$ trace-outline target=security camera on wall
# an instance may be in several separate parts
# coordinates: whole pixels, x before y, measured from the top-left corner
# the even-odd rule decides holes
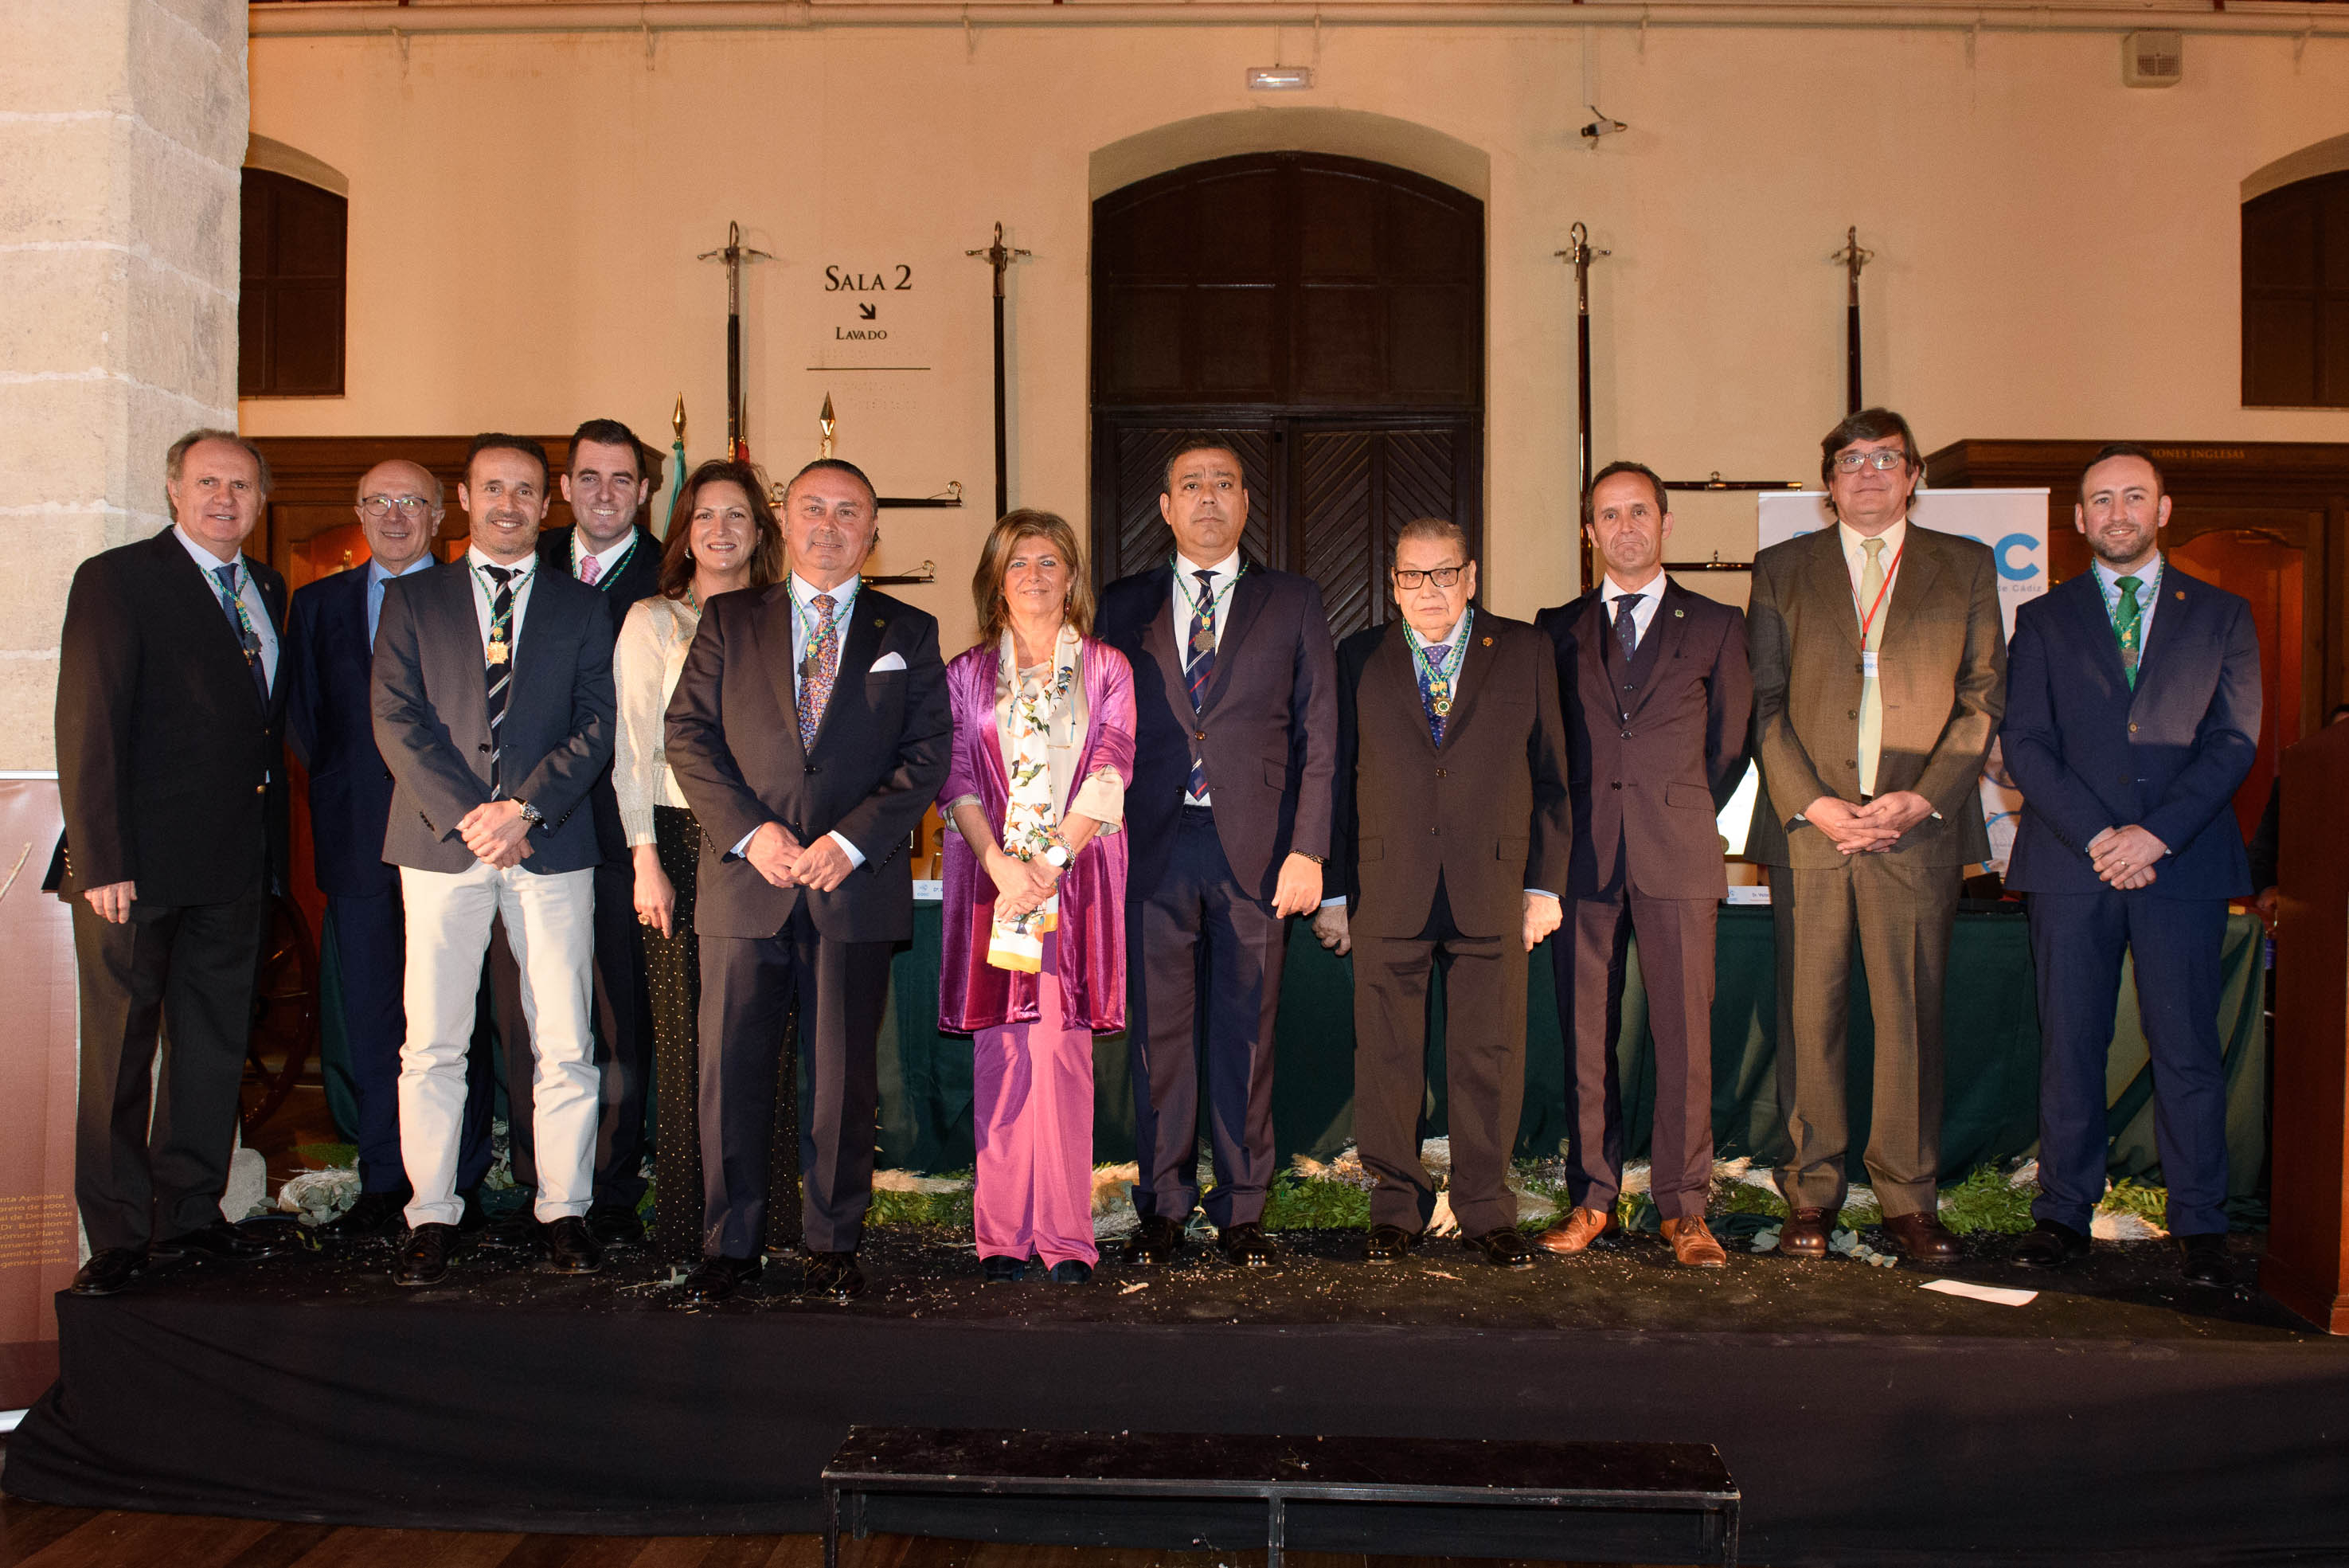
[[[1588,105],[1588,109],[1596,118],[1581,128],[1579,134],[1588,147],[1595,150],[1603,137],[1628,130],[1626,123],[1610,118],[1594,105]]]

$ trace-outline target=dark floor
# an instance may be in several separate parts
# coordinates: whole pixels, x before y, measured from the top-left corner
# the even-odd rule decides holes
[[[823,1568],[822,1541],[815,1535],[612,1537],[367,1529],[206,1517],[58,1508],[0,1496],[0,1568]],[[1264,1560],[1261,1552],[1231,1553],[984,1543],[876,1534],[864,1541],[843,1541],[841,1568],[1251,1568]],[[1288,1552],[1283,1557],[1294,1568],[1445,1568],[1461,1560]],[[1486,1568],[1534,1568],[1540,1566],[1476,1560]]]
[[[1406,1263],[1376,1269],[1355,1261],[1360,1233],[1325,1231],[1281,1232],[1282,1260],[1258,1272],[1227,1267],[1200,1238],[1172,1268],[1139,1271],[1117,1263],[1113,1243],[1090,1285],[1053,1286],[1035,1266],[1020,1284],[985,1285],[968,1242],[941,1230],[892,1226],[869,1231],[862,1257],[870,1289],[846,1307],[796,1297],[797,1263],[777,1261],[761,1283],[717,1307],[688,1307],[670,1285],[675,1272],[639,1249],[614,1250],[600,1274],[569,1278],[538,1272],[533,1253],[478,1241],[460,1256],[446,1284],[406,1291],[388,1282],[393,1244],[379,1241],[238,1266],[200,1262],[142,1282],[139,1292],[223,1293],[275,1301],[507,1303],[599,1313],[848,1314],[978,1322],[1406,1325],[1502,1331],[1592,1331],[1799,1335],[1812,1343],[1842,1336],[2282,1343],[2323,1340],[2252,1289],[2261,1235],[2235,1238],[2239,1285],[2229,1291],[2184,1284],[2168,1242],[2099,1243],[2086,1265],[2050,1278],[2008,1262],[2013,1237],[1969,1238],[1965,1260],[1949,1271],[1872,1267],[1838,1258],[1815,1263],[1734,1251],[1725,1270],[1682,1270],[1659,1238],[1609,1239],[1575,1260],[1543,1258],[1531,1272],[1497,1271],[1451,1241],[1433,1241]],[[1921,1288],[1940,1277],[2039,1290],[2037,1300],[2017,1308],[1947,1296]]]

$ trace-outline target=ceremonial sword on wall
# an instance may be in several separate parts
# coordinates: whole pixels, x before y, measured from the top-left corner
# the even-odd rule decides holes
[[[996,516],[999,519],[1009,512],[1006,369],[1005,275],[1011,260],[1033,254],[1028,250],[1006,247],[1003,223],[995,223],[993,244],[988,247],[966,251],[968,256],[986,258],[992,269],[994,438]]]
[[[1847,413],[1857,412],[1863,407],[1861,354],[1861,313],[1859,287],[1861,271],[1873,257],[1873,253],[1857,246],[1856,226],[1847,228],[1846,247],[1828,259],[1846,267],[1847,274]]]
[[[746,421],[741,382],[740,279],[745,260],[772,260],[771,254],[743,246],[739,223],[730,221],[728,244],[721,249],[698,254],[697,260],[722,262],[728,272],[727,356],[728,359],[728,458],[733,461],[748,461]]]
[[[1578,221],[1570,225],[1570,248],[1555,253],[1574,267],[1577,291],[1578,457],[1577,533],[1579,537],[1580,590],[1588,592],[1596,581],[1593,554],[1588,533],[1578,525],[1580,500],[1588,494],[1592,477],[1591,389],[1588,274],[1591,262],[1612,253],[1590,248],[1587,226]]]

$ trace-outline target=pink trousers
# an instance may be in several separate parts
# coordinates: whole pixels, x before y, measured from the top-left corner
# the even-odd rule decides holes
[[[974,1127],[978,1153],[974,1200],[977,1250],[981,1256],[1040,1257],[1047,1266],[1072,1259],[1092,1265],[1098,1262],[1092,1210],[1093,1039],[1088,1027],[1063,1028],[1064,1004],[1058,975],[1058,931],[1043,937],[1038,1020],[977,1031],[974,1044]]]

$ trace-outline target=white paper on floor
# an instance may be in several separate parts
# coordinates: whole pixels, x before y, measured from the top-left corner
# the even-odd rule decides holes
[[[1922,1288],[1928,1291],[2002,1305],[2023,1306],[2035,1299],[2038,1291],[1989,1286],[1954,1279],[1939,1279],[1926,1283]]]

